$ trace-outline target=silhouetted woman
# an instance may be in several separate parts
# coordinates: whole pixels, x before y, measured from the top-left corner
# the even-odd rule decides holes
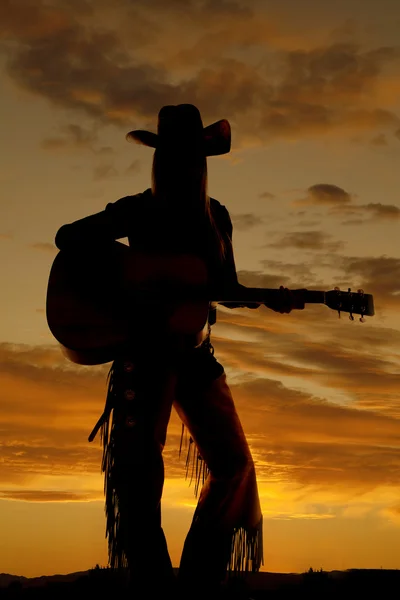
[[[164,478],[162,455],[172,404],[187,428],[198,453],[195,460],[203,467],[198,470],[197,484],[203,483],[192,523],[185,541],[179,569],[179,581],[187,596],[211,596],[226,576],[227,571],[258,571],[263,560],[262,519],[253,460],[238,417],[223,367],[215,358],[210,339],[210,325],[215,322],[215,307],[210,303],[209,322],[200,344],[195,336],[182,336],[177,350],[176,340],[163,338],[157,345],[149,333],[149,343],[126,349],[113,362],[105,411],[101,420],[103,440],[109,562],[113,566],[129,566],[133,589],[165,594],[174,580],[172,568],[161,523],[161,501]],[[157,134],[141,130],[130,132],[126,138],[154,148],[152,187],[142,193],[125,197],[107,205],[104,211],[62,227],[56,235],[56,245],[62,250],[82,244],[102,244],[127,236],[132,250],[153,255],[190,254],[203,258],[207,266],[211,285],[215,290],[234,289],[238,287],[232,244],[232,225],[227,209],[207,194],[207,156],[229,153],[231,140],[229,121],[222,120],[204,128],[198,109],[192,105],[164,106],[159,113]],[[270,308],[279,312],[291,312],[290,302]],[[162,302],[159,314],[154,314],[155,321],[162,315]]]

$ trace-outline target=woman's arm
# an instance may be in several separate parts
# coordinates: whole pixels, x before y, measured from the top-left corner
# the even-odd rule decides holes
[[[135,196],[128,196],[120,199],[113,203],[109,203],[103,211],[94,214],[76,221],[70,224],[63,225],[58,231],[55,238],[55,244],[60,250],[74,247],[106,245],[117,239],[127,237],[133,220],[141,219],[138,210],[141,203],[137,201],[142,194],[138,194]]]
[[[238,282],[233,249],[232,238],[233,228],[229,213],[225,207],[223,207],[226,212],[224,218],[228,241],[226,245],[226,257],[224,269],[224,285],[228,288],[238,289],[238,295],[246,296],[246,287]],[[291,293],[287,288],[281,286],[279,290],[280,293],[275,302],[265,303],[261,303],[265,306],[275,312],[284,313],[290,313],[293,308],[304,308],[304,302],[301,306],[301,302],[295,303]],[[228,304],[220,303],[229,308],[242,308],[244,307],[253,309],[258,308],[261,304],[252,302],[244,303],[232,303]]]
[[[225,239],[226,246],[225,247],[225,257],[223,271],[223,287],[226,289],[238,290],[238,295],[243,295],[245,298],[246,292],[246,287],[239,283],[237,276],[232,239],[233,231],[233,227],[228,210],[223,206],[223,216],[224,226],[226,234]],[[220,303],[229,308],[240,308],[244,307],[253,309],[258,308],[261,304],[252,302],[248,303],[244,302],[245,303]]]

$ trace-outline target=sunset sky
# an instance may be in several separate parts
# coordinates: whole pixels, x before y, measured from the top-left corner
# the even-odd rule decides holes
[[[102,210],[108,202],[149,188],[152,149],[125,142],[125,133],[135,128],[156,129],[158,111],[164,104],[193,103],[199,107],[205,125],[225,117],[232,125],[232,152],[227,156],[209,158],[209,194],[228,208],[234,225],[233,242],[240,283],[254,287],[361,288],[374,295],[376,315],[362,324],[321,305],[307,305],[305,310],[282,316],[263,307],[256,311],[220,308],[213,335],[216,357],[223,363],[256,463],[264,520],[265,571],[298,572],[310,568],[400,568],[400,120],[400,2],[396,0],[242,0],[2,0],[0,7],[0,110],[1,118],[0,207],[1,312],[0,337],[0,572],[31,576],[78,571],[107,562],[100,441],[88,444],[87,437],[103,409],[109,365],[90,367],[74,365],[63,356],[46,323],[45,307],[48,276],[57,251],[53,239],[60,225]],[[163,523],[175,567],[197,502],[185,476],[184,458],[178,459],[180,420],[172,414],[165,453],[166,477],[163,501]]]

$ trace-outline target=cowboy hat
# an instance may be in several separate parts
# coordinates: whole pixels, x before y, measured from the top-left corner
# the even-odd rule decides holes
[[[231,145],[231,131],[229,122],[224,118],[204,128],[199,110],[193,104],[182,104],[178,105],[168,105],[161,108],[158,115],[158,125],[157,134],[144,130],[138,130],[130,131],[126,136],[127,140],[155,148],[162,147],[184,151],[192,149],[202,150],[205,156],[221,155],[229,152]]]

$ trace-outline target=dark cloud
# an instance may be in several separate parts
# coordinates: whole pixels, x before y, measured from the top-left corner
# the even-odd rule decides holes
[[[231,215],[234,230],[243,231],[247,231],[258,225],[262,224],[262,220],[259,216],[249,213],[243,214]]]
[[[321,231],[313,230],[308,231],[298,232],[293,232],[282,235],[278,240],[266,244],[266,247],[279,248],[283,250],[287,248],[296,248],[300,250],[310,250],[314,251],[325,250],[331,252],[335,252],[344,246],[343,242],[337,241],[331,241],[332,236]]]
[[[379,257],[341,257],[339,263],[345,274],[352,276],[356,282],[354,286],[360,287],[374,295],[376,307],[379,311],[379,307],[399,307],[400,303],[400,259],[394,257],[383,256]]]
[[[9,76],[22,87],[49,100],[59,108],[77,111],[92,118],[96,123],[138,127],[155,126],[157,112],[164,103],[193,102],[199,106],[206,122],[223,117],[230,118],[237,128],[236,142],[238,146],[248,144],[252,138],[266,143],[277,137],[306,137],[336,132],[344,135],[389,126],[398,127],[399,119],[384,107],[371,105],[371,94],[379,85],[381,76],[387,65],[398,60],[397,48],[383,47],[365,51],[353,44],[338,44],[306,50],[273,50],[277,35],[263,13],[250,10],[232,2],[187,3],[175,2],[176,11],[167,10],[161,27],[159,16],[166,4],[122,1],[113,9],[113,19],[106,19],[111,9],[103,3],[85,2],[85,10],[76,10],[74,2],[55,2],[51,7],[43,1],[34,5],[21,1],[2,3],[0,18],[3,25],[3,49]],[[275,76],[271,79],[269,68],[243,61],[243,47],[255,47],[261,54],[268,45],[268,65],[273,61]],[[53,147],[63,143],[55,138],[44,143]],[[180,45],[176,45],[176,30],[180,25]]]
[[[378,203],[370,203],[360,207],[360,211],[364,210],[372,213],[372,217],[375,219],[393,219],[399,218],[400,214],[400,209],[397,205],[393,205]]]
[[[352,195],[347,192],[343,189],[333,184],[322,183],[320,184],[316,184],[308,188],[306,197],[295,201],[295,204],[305,204],[328,205],[341,205],[350,203],[352,199]]]

